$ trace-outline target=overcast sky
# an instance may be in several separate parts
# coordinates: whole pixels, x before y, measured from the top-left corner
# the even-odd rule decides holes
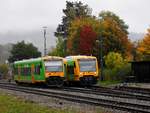
[[[61,23],[61,21],[63,14],[62,9],[65,9],[66,5],[66,0],[0,0],[0,44],[15,43],[19,41],[25,40],[26,42],[30,42],[34,44],[35,44],[36,48],[37,46],[42,53],[43,51],[43,31],[42,27],[44,26],[48,26],[47,31],[47,47],[48,49],[55,45],[56,43],[56,38],[54,37],[54,33],[57,27],[57,25]],[[119,17],[125,21],[125,22],[129,27],[128,31],[131,32],[142,33],[146,33],[146,29],[150,27],[150,13],[149,15],[150,7],[150,0],[80,0],[85,4],[87,4],[91,9],[92,7],[92,14],[96,16],[103,10],[108,10],[113,12],[119,16]],[[143,35],[138,35],[138,39],[139,38],[143,37]],[[77,1],[75,0],[69,0],[72,1]],[[132,35],[131,38],[133,37]]]
[[[10,32],[17,31],[21,31],[25,30],[29,31],[37,29],[37,30],[41,30],[44,25],[54,28],[56,28],[59,23],[61,22],[61,18],[63,14],[61,9],[64,9],[66,4],[66,0],[0,0],[0,33]],[[93,9],[93,15],[97,16],[100,11],[105,10],[109,10],[115,13],[126,22],[129,26],[129,32],[145,32],[146,30],[150,25],[150,17],[149,13],[150,9],[150,0],[80,0],[84,3],[89,5],[89,7]],[[76,0],[72,0],[70,1],[74,1]]]

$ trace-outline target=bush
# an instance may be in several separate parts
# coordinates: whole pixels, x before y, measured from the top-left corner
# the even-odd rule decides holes
[[[114,68],[113,70],[111,69],[105,68],[103,74],[104,72],[104,80],[113,81],[115,74],[116,74]]]
[[[103,72],[104,78],[104,80],[113,81],[124,81],[127,77],[128,76],[130,75],[131,69],[131,65],[127,63],[127,61],[122,58],[121,54],[112,52],[111,52],[106,56],[105,57],[105,62],[106,66]]]
[[[0,67],[0,73],[2,76],[2,78],[6,78],[8,73],[8,65],[6,64],[1,64]]]
[[[105,59],[106,68],[112,69],[116,68],[117,69],[121,68],[124,64],[125,63],[121,55],[121,54],[113,52],[109,52],[107,56],[104,57]]]
[[[119,69],[115,68],[111,69],[105,68],[103,72],[104,76],[104,80],[113,81],[125,81],[127,77],[131,75],[131,65],[129,64],[127,64],[123,66]]]
[[[117,71],[116,76],[117,76],[119,80],[125,81],[127,77],[131,75],[131,64],[128,63],[128,64],[123,65],[122,68]]]

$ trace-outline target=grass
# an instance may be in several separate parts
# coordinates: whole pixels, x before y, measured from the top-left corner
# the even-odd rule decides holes
[[[106,87],[113,86],[118,84],[122,82],[120,81],[98,81],[98,85]]]
[[[87,113],[85,112],[73,109],[65,108],[67,109],[60,109],[58,108],[59,109],[50,108],[38,105],[38,104],[31,102],[29,102],[25,100],[18,98],[14,96],[2,93],[0,93],[0,113]],[[96,109],[94,113],[105,113],[103,112],[99,109],[97,111]]]
[[[15,97],[8,95],[4,94],[0,94],[0,113],[76,113],[75,111],[67,109],[64,110],[60,109],[56,109],[50,108],[52,109],[45,107],[41,106],[32,102],[28,102],[22,99],[19,99]]]

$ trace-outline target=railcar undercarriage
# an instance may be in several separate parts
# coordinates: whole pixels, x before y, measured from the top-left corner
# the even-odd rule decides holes
[[[64,83],[63,77],[55,76],[51,77],[46,78],[46,85],[49,86],[53,86],[62,87]]]
[[[93,76],[83,76],[85,77],[81,77],[80,80],[80,84],[83,86],[91,86],[97,83],[97,78]]]

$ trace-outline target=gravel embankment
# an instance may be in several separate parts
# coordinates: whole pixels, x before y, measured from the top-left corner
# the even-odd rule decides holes
[[[16,96],[18,98],[24,99],[24,100],[40,104],[41,105],[46,106],[50,108],[66,109],[71,109],[76,110],[83,113],[97,113],[101,111],[101,113],[127,113],[129,112],[117,110],[109,108],[97,107],[89,105],[77,103],[72,102],[59,99],[49,97],[34,95],[36,94],[29,94],[21,92],[9,90],[3,89],[0,88],[0,92],[3,92],[10,95]],[[76,94],[80,95],[84,95],[81,93],[76,93]],[[108,97],[103,97],[99,96],[98,98],[106,98]],[[86,94],[90,96],[92,95],[88,94]],[[68,93],[67,91],[66,93]]]
[[[65,91],[59,90],[61,91],[58,90],[44,89],[45,91],[60,92],[60,93],[63,92],[65,94],[70,94],[84,96],[96,98],[101,99],[108,99],[113,101],[113,100],[117,101],[116,100],[120,102],[124,102],[135,103],[136,105],[136,103],[144,105],[150,105],[150,101],[146,101],[134,99],[122,98],[117,97],[113,97],[100,95],[89,94],[91,93],[87,94],[89,93],[85,93],[73,92]]]

